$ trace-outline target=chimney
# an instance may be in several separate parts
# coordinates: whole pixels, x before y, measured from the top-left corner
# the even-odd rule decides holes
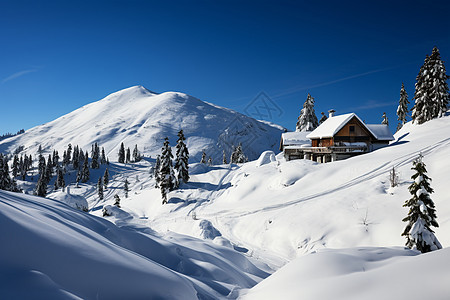
[[[329,118],[334,117],[335,110],[333,109],[332,109],[328,111],[329,113]]]

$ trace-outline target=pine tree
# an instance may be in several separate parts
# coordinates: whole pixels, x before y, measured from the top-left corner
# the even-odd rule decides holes
[[[183,133],[183,129],[178,132],[178,137],[176,148],[176,154],[175,165],[174,167],[176,171],[177,169],[178,178],[178,182],[184,181],[182,182],[187,183],[189,179],[188,162],[189,157],[189,153],[187,148],[184,142],[185,138]]]
[[[233,146],[234,149],[233,152],[231,156],[231,163],[235,163],[233,164],[240,163],[244,163],[248,160],[247,159],[244,154],[242,149],[242,145],[240,144],[236,147]]]
[[[81,182],[85,183],[89,180],[90,176],[89,166],[88,159],[88,152],[86,151],[84,158],[83,168],[81,174]]]
[[[319,124],[314,110],[314,99],[309,93],[304,104],[297,122],[296,129],[297,132],[301,132],[310,131],[314,130]]]
[[[207,162],[209,166],[212,166],[213,164],[211,155],[208,159],[208,162]]]
[[[131,161],[131,155],[130,148],[127,148],[126,153],[126,163],[130,163]]]
[[[421,124],[432,119],[442,117],[448,109],[449,95],[449,90],[447,82],[449,77],[446,73],[444,64],[440,57],[439,50],[434,46],[431,56],[426,56],[424,63],[420,69],[416,79],[414,100],[415,98],[415,104],[412,110],[412,115],[413,123]]]
[[[109,175],[108,168],[106,168],[104,173],[103,178],[104,189],[106,190],[107,188],[107,186],[109,182]]]
[[[101,154],[101,160],[100,158],[101,164],[105,164],[106,162],[106,157],[104,147],[102,147]]]
[[[46,166],[45,158],[41,155],[43,154],[39,154],[38,161],[38,171],[40,175],[43,174],[44,174]]]
[[[67,161],[66,165],[69,165],[72,159],[72,146],[69,142],[68,146],[66,154],[67,154]]]
[[[206,154],[204,150],[202,150],[202,155],[200,163],[205,164],[206,164],[207,160],[206,159]]]
[[[53,167],[56,167],[58,165],[59,161],[59,156],[58,151],[54,150],[53,153]]]
[[[161,179],[159,184],[161,191],[163,201],[162,202],[163,204],[167,203],[167,195],[170,191],[174,190],[177,185],[177,181],[174,172],[172,162],[173,155],[172,154],[171,148],[169,144],[168,138],[166,136],[162,149],[160,170],[159,174]]]
[[[123,190],[124,189],[125,198],[128,198],[128,192],[130,191],[129,187],[129,183],[127,179],[125,179],[124,186]]]
[[[41,174],[39,178],[36,186],[35,195],[36,195],[40,197],[46,197],[47,193],[47,184],[45,183],[44,174]]]
[[[422,154],[413,162],[412,170],[416,171],[411,177],[414,181],[409,187],[409,192],[413,195],[411,199],[405,201],[404,207],[409,207],[408,215],[403,220],[404,222],[408,222],[402,235],[407,238],[406,246],[412,249],[417,249],[423,253],[443,248],[432,231],[431,226],[437,227],[439,226],[436,220],[435,206],[433,201],[431,200],[430,195],[433,191],[428,182],[432,180],[427,175],[426,167],[422,160]]]
[[[97,190],[98,194],[100,200],[103,200],[104,196],[103,189],[103,185],[102,178],[101,176],[98,180],[97,186]]]
[[[158,188],[159,188],[159,184],[161,180],[160,171],[161,162],[160,155],[157,155],[154,168],[154,175],[156,184],[154,185]]]
[[[11,179],[9,173],[9,169],[7,159],[0,152],[0,189],[9,191],[11,188]]]
[[[13,160],[12,169],[12,173],[13,177],[17,177],[19,173],[20,170],[19,159],[17,154],[15,154]]]
[[[141,156],[137,146],[137,144],[136,144],[133,150],[133,158],[134,162],[139,162],[141,160]]]
[[[114,200],[115,200],[114,205],[119,208],[121,208],[120,203],[120,197],[116,194],[115,193]]]
[[[389,125],[388,119],[386,113],[384,112],[382,116],[382,120],[381,124],[385,125]]]
[[[400,92],[400,96],[399,103],[397,110],[398,121],[399,121],[397,128],[397,131],[400,130],[407,121],[406,116],[407,118],[408,110],[408,103],[409,105],[408,95],[406,91],[403,82],[402,85]]]
[[[120,163],[124,163],[125,161],[125,150],[123,142],[122,142],[120,146],[120,148],[118,154],[118,162]]]
[[[99,148],[97,143],[96,142],[93,146],[92,144],[92,150],[91,165],[92,169],[98,169],[100,167],[99,164],[98,160],[99,158]]]
[[[225,164],[228,164],[225,152],[225,150],[223,150],[223,162],[221,163]]]
[[[62,170],[63,169],[59,168],[57,170],[57,177],[55,183],[55,189],[61,188],[64,192],[65,184],[65,182]]]
[[[326,121],[328,118],[323,111],[322,113],[321,111],[321,117],[319,121],[319,125]]]

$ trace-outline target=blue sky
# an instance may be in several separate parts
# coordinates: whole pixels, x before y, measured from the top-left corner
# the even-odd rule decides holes
[[[264,118],[293,130],[307,93],[314,97],[316,114],[334,107],[338,114],[355,112],[368,123],[380,123],[382,112],[387,111],[392,130],[396,127],[396,111],[401,83],[404,81],[410,100],[413,96],[415,78],[425,57],[436,44],[444,61],[450,61],[450,2],[442,1],[303,1],[67,1],[0,1],[0,96],[3,112],[0,121],[0,134],[29,128],[52,120],[81,106],[100,99],[113,92],[131,86],[140,84],[155,92],[180,91],[212,103],[250,114],[258,101],[252,101],[263,91],[277,110]]]

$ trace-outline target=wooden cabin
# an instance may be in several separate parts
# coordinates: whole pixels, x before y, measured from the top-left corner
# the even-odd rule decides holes
[[[369,152],[388,145],[394,138],[387,125],[379,124],[366,124],[354,113],[336,116],[332,115],[324,122],[305,137],[311,140],[311,146],[304,146],[296,147],[294,146],[284,147],[285,156],[287,160],[299,158],[303,158],[313,160],[319,162],[327,162],[344,159],[353,156]]]

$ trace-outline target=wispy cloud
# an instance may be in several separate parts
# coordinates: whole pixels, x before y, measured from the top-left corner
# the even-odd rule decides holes
[[[4,84],[9,81],[12,80],[16,79],[22,76],[33,72],[37,72],[39,70],[37,69],[27,69],[29,70],[25,70],[17,72],[5,78],[0,82],[3,84]]]
[[[383,107],[394,106],[398,104],[398,102],[394,101],[385,102],[369,101],[365,104],[357,107],[353,107],[349,108],[349,110],[356,111],[373,109]]]
[[[272,96],[272,98],[277,98],[289,95],[300,91],[312,89],[314,88],[326,86],[345,81],[365,76],[372,74],[390,70],[400,67],[400,65],[398,66],[390,67],[386,68],[378,69],[373,70],[344,77],[333,80],[320,83],[314,85],[304,86],[298,86],[287,89],[284,91],[278,94]]]

